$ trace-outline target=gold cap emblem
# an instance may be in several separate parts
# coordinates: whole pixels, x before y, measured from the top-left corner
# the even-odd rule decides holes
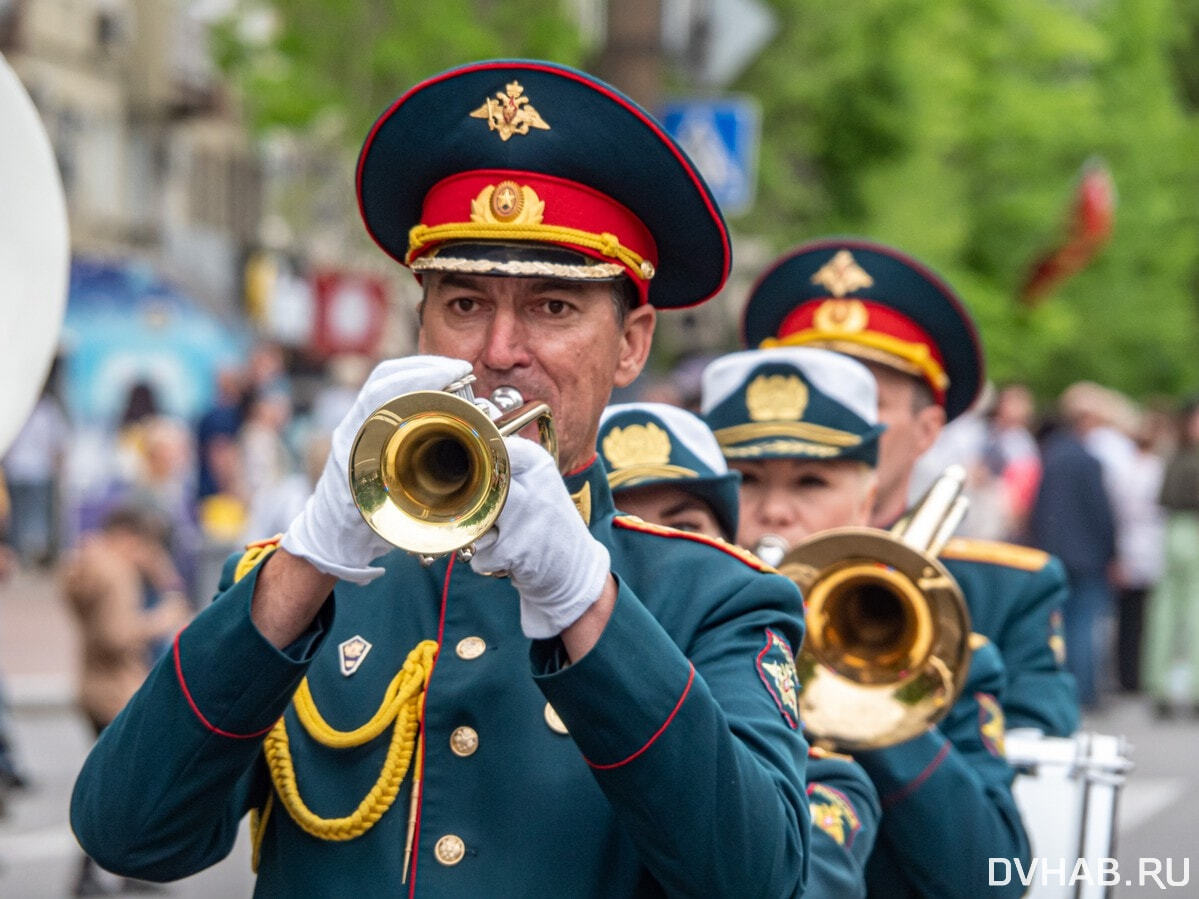
[[[512,181],[504,181],[496,185],[487,185],[471,202],[470,220],[475,223],[492,224],[517,224],[521,225],[540,224],[543,220],[545,204],[531,187],[519,185]]]
[[[824,301],[813,314],[813,327],[821,332],[844,334],[857,333],[865,329],[869,320],[869,312],[860,300],[848,299],[833,299]]]
[[[540,116],[527,97],[523,96],[524,89],[518,82],[514,81],[507,84],[503,92],[497,92],[494,98],[487,98],[482,106],[470,113],[471,117],[487,119],[489,130],[498,132],[501,139],[506,142],[514,134],[524,135],[529,133],[530,127],[548,131],[550,127]]]
[[[802,380],[796,375],[773,374],[775,375],[760,375],[751,382],[746,390],[746,403],[750,418],[754,422],[769,421],[800,421],[808,401],[808,389]]]
[[[842,297],[849,293],[872,286],[874,282],[871,276],[859,266],[850,251],[843,249],[835,254],[832,259],[817,271],[811,278],[812,283],[826,288],[836,297]]]
[[[651,465],[665,465],[669,463],[671,451],[671,442],[668,433],[651,421],[644,424],[634,424],[623,428],[617,427],[611,429],[602,442],[602,450],[607,461],[614,471],[634,466]]]

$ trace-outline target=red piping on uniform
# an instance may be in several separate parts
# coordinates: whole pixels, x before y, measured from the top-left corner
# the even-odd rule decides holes
[[[565,474],[564,477],[571,477],[584,471],[592,465],[596,460],[598,454],[593,452],[592,456],[586,462],[575,469]]]
[[[765,563],[755,564],[745,557],[749,554],[738,547],[718,538],[714,538],[701,533],[668,529],[658,530],[665,527],[647,522],[639,521],[623,518],[618,515],[613,520],[613,524],[622,528],[669,538],[677,538],[686,539],[718,549],[745,564],[760,571],[764,570],[759,566]]]
[[[439,621],[437,642],[438,648],[433,659],[421,704],[419,721],[423,730],[425,719],[425,707],[432,678],[440,652],[443,639],[448,593],[452,571],[457,553],[450,555],[444,582]],[[421,815],[423,807],[423,789],[424,775],[422,762],[422,769],[419,773],[419,779],[422,785],[420,794],[417,799],[417,814],[414,827],[411,866],[409,874],[409,898],[414,899],[419,846]]]
[[[362,174],[364,161],[377,132],[394,111],[418,91],[444,80],[469,72],[493,69],[521,69],[541,71],[582,83],[608,97],[640,120],[662,141],[695,186],[714,223],[718,225],[723,251],[722,275],[716,290],[692,304],[671,308],[688,308],[702,303],[714,296],[723,286],[728,277],[731,265],[731,251],[727,228],[704,183],[670,137],[646,114],[619,95],[579,73],[551,66],[509,61],[489,63],[457,68],[433,77],[412,87],[393,103],[371,128],[359,157],[356,173],[356,193],[361,217],[371,238],[388,256],[392,255],[382,244],[367,223],[362,200]]]
[[[173,645],[173,659],[178,682],[190,708],[199,721],[211,732],[224,737],[234,739],[251,739],[263,736],[269,732],[274,726],[275,721],[263,729],[253,733],[245,734],[239,734],[226,731],[215,726],[203,715],[193,698],[187,685],[182,670],[180,657],[179,640],[182,630],[175,637]]]
[[[669,726],[678,712],[687,696],[694,680],[695,674],[694,664],[689,662],[689,678],[681,696],[670,714],[661,726],[642,747],[621,761],[609,764],[597,764],[585,759],[589,766],[597,770],[611,770],[627,764],[634,760],[646,751],[661,735]]]
[[[911,781],[901,789],[882,798],[882,807],[888,808],[905,799],[919,789],[948,755],[950,743],[946,742],[934,758],[916,778]]]

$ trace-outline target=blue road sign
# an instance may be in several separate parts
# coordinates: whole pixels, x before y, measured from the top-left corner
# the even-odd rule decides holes
[[[667,131],[686,151],[705,178],[723,212],[730,216],[743,214],[752,207],[756,186],[756,173],[760,131],[760,108],[754,97],[731,95],[717,98],[671,100],[663,104],[660,118]]]

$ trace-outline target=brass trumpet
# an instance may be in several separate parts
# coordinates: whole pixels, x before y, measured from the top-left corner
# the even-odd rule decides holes
[[[928,491],[918,506],[889,532],[852,526],[816,534],[787,553],[777,567],[800,587],[806,601],[806,637],[796,664],[800,685],[800,714],[808,735],[816,744],[854,751],[885,747],[913,738],[947,714],[963,688],[971,657],[971,621],[960,587],[936,557],[965,513],[967,500],[960,495],[965,479],[965,469],[952,465]]]
[[[515,387],[499,387],[489,400],[473,396],[474,375],[468,375],[439,390],[413,391],[390,400],[370,415],[358,431],[350,454],[349,477],[352,498],[367,524],[389,543],[418,555],[426,565],[438,556],[457,551],[465,561],[472,557],[474,541],[491,528],[504,506],[510,483],[510,463],[504,439],[536,421],[542,446],[557,459],[557,440],[550,409],[545,403],[525,402]]]

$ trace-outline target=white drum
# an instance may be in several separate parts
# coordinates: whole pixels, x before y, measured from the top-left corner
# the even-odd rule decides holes
[[[1081,732],[1069,738],[1046,738],[1036,732],[1009,732],[1005,740],[1006,758],[1019,771],[1013,789],[1031,845],[1032,864],[1023,872],[1008,864],[992,865],[993,873],[1025,883],[1029,888],[1026,895],[1035,899],[1099,899],[1110,894],[1103,873],[1113,855],[1118,795],[1133,766],[1124,737]]]

